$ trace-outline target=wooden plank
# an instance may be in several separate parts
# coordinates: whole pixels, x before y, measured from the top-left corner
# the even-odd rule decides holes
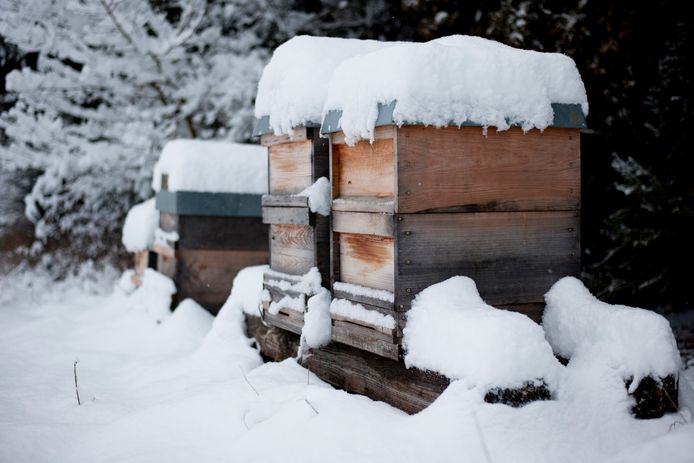
[[[387,336],[389,341],[393,342],[395,338],[396,328],[388,328],[378,325],[367,322],[363,320],[355,319],[337,314],[331,314],[332,320],[344,322],[349,324],[353,324],[358,325],[365,328],[376,331]]]
[[[332,215],[333,227],[333,231],[341,233],[355,233],[380,236],[393,237],[395,228],[394,223],[394,216],[390,214],[352,212],[334,211]]]
[[[442,376],[414,369],[405,368],[404,363],[396,361],[338,343],[331,343],[323,348],[312,350],[310,355],[300,361],[303,365],[326,382],[350,392],[366,395],[374,400],[383,401],[409,413],[416,413],[425,408],[439,396],[449,384],[449,380]]]
[[[392,238],[369,235],[339,233],[340,271],[340,281],[378,289],[394,291],[394,242]]]
[[[267,194],[262,196],[262,206],[264,207],[268,206],[273,207],[308,207],[308,197],[304,196],[300,196],[293,194],[286,194],[282,195],[278,194]]]
[[[255,341],[260,349],[261,355],[266,359],[277,361],[281,361],[291,357],[296,357],[299,344],[299,336],[294,333],[271,326],[263,323],[260,317],[254,316],[250,316],[246,314],[245,319],[246,330],[249,337]]]
[[[359,303],[372,310],[376,310],[387,315],[393,315],[397,312],[394,306],[394,302],[390,302],[366,296],[349,293],[335,288],[333,284],[332,294],[334,298],[346,299],[356,303]]]
[[[308,207],[265,207],[264,205],[262,221],[266,224],[283,224],[306,225],[312,225],[312,220],[311,213]]]
[[[178,232],[178,223],[179,217],[177,214],[160,212],[159,218],[159,228],[167,232]]]
[[[393,139],[395,136],[395,126],[391,125],[386,126],[380,126],[374,128],[374,140],[382,140]],[[331,140],[333,144],[345,144],[345,138],[344,133],[340,131],[331,134]]]
[[[177,262],[175,258],[170,256],[166,256],[161,254],[157,254],[157,264],[156,268],[158,272],[159,272],[166,276],[175,280],[177,275]]]
[[[272,269],[281,272],[297,275],[302,275],[309,271],[315,264],[316,253],[315,249],[314,232],[314,228],[308,225],[299,225],[273,224],[270,231],[271,241],[270,264]]]
[[[393,337],[363,326],[344,321],[332,319],[332,340],[338,342],[349,345],[358,349],[367,351],[383,357],[398,360],[399,356],[399,348],[398,343],[394,342]]]
[[[408,126],[397,129],[397,148],[398,187],[397,212],[402,213],[456,211],[513,211],[576,210],[580,208],[580,138],[578,129],[549,128],[542,132],[534,130],[524,133],[519,127],[500,132],[491,127],[485,136],[481,127],[457,127],[437,128],[418,126]]]
[[[392,197],[382,198],[377,198],[365,196],[350,196],[348,197],[341,197],[333,199],[332,206],[332,211],[349,212],[365,212],[376,213],[393,214],[395,209],[395,204]]]
[[[463,275],[474,279],[483,298],[492,305],[503,305],[541,302],[546,291],[562,276],[579,274],[579,213],[574,211],[549,212],[452,213],[448,214],[404,214],[398,223],[397,242],[398,283],[395,298],[396,305],[408,309],[412,298],[420,291],[430,285],[456,275]]]
[[[269,247],[267,236],[268,236],[269,227],[263,223],[261,217],[231,217],[209,216],[193,216],[181,215],[179,219],[179,236],[178,247],[190,249],[229,249],[262,250],[267,251]]]
[[[178,268],[175,280],[178,290],[179,301],[189,296],[196,300],[202,300],[214,302],[220,306],[225,302],[230,292],[233,279],[240,270],[248,266],[268,263],[268,251],[244,250],[203,250],[177,249]]]
[[[269,146],[269,189],[271,194],[292,194],[299,193],[313,183],[312,172],[312,143],[310,140],[287,143]]]
[[[261,145],[268,147],[275,145],[308,140],[308,129],[303,127],[297,127],[292,130],[291,134],[287,135],[276,135],[273,133],[265,134],[261,135],[260,140]]]
[[[368,196],[381,198],[388,197],[393,197],[395,181],[394,174],[394,156],[393,139],[388,140],[377,140],[372,144],[367,141],[362,141],[352,146],[337,144],[332,145],[332,157],[337,159],[337,164],[339,171],[333,181],[337,183],[337,197],[352,196]]]
[[[266,324],[297,334],[301,334],[301,330],[303,325],[303,322],[299,324],[294,318],[289,317],[285,314],[281,312],[275,315],[268,312],[265,307],[263,315],[263,319]]]

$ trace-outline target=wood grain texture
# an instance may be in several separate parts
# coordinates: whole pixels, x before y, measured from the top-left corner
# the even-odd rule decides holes
[[[380,198],[393,197],[395,185],[394,170],[394,149],[393,140],[377,140],[372,144],[367,141],[362,141],[352,146],[337,144],[332,145],[332,155],[334,164],[333,173],[336,165],[338,171],[333,181],[338,183],[336,195],[340,197],[349,196],[368,196]]]
[[[566,129],[548,128],[543,132],[532,130],[524,134],[519,127],[500,132],[490,128],[485,136],[481,127],[455,127],[437,128],[418,126],[405,126],[397,130],[397,174],[398,194],[396,210],[400,213],[410,213],[426,211],[514,211],[575,210],[580,208],[580,138],[578,129]]]
[[[399,346],[394,340],[392,335],[388,335],[364,326],[346,321],[332,319],[332,340],[341,343],[384,357],[396,360],[399,358]]]
[[[404,214],[398,223],[397,242],[397,287],[395,292],[396,306],[409,307],[411,299],[422,289],[456,275],[463,275],[474,279],[483,298],[492,305],[505,305],[541,302],[546,291],[560,278],[567,275],[577,275],[580,269],[579,254],[579,213],[574,211],[550,212],[451,213],[447,214]]]
[[[270,252],[271,260],[270,265],[272,269],[278,271],[296,275],[302,275],[309,271],[316,263],[316,254],[314,228],[308,225],[272,224],[270,232],[270,244],[271,248]]]
[[[288,331],[300,335],[303,327],[303,320],[299,321],[294,317],[290,316],[290,311],[281,311],[276,314],[272,314],[267,310],[266,303],[264,303],[263,321],[270,326],[274,326],[280,329]]]
[[[393,215],[395,208],[395,204],[392,197],[383,198],[379,198],[364,196],[351,196],[347,197],[342,197],[334,199],[332,205],[332,211],[349,212],[368,212],[389,214]]]
[[[262,196],[261,202],[262,206],[279,207],[308,207],[308,197],[304,196],[299,196],[292,194],[283,194],[285,195],[277,194],[266,194]]]
[[[265,359],[279,362],[291,357],[296,357],[299,344],[299,336],[294,333],[271,326],[263,323],[260,317],[250,316],[245,314],[246,332],[249,337],[255,340],[260,350],[261,354]]]
[[[441,376],[414,369],[405,368],[404,363],[393,360],[338,343],[331,343],[323,348],[311,350],[311,355],[300,361],[303,365],[326,382],[350,392],[366,395],[374,400],[384,401],[408,413],[416,413],[425,408],[439,396],[449,384],[449,380]]]
[[[333,231],[341,233],[356,233],[389,237],[393,237],[395,228],[394,221],[394,216],[390,214],[352,212],[333,211],[332,217],[333,225]]]
[[[261,135],[260,140],[261,145],[268,147],[279,144],[283,144],[295,142],[308,140],[310,136],[309,129],[303,127],[299,127],[293,129],[290,135],[276,135],[272,133]]]
[[[178,248],[197,249],[215,249],[268,250],[269,246],[267,238],[269,227],[263,224],[261,217],[234,217],[212,216],[198,216],[180,215],[178,227],[179,239],[177,243]]]
[[[374,140],[385,140],[394,138],[396,129],[394,125],[390,125],[386,126],[380,126],[374,128]],[[331,141],[334,144],[345,144],[345,138],[344,133],[340,131],[341,132],[335,132],[330,135]]]
[[[269,147],[269,189],[271,194],[292,194],[299,193],[313,183],[312,156],[312,140],[307,140],[273,145]]]
[[[262,221],[266,224],[283,224],[306,225],[311,225],[313,213],[311,213],[308,207],[270,207],[264,206],[262,210]]]
[[[393,343],[396,337],[395,335],[396,331],[395,328],[389,328],[379,325],[370,323],[366,321],[352,318],[337,314],[331,314],[332,320],[342,322],[346,324],[354,324],[364,328],[376,331],[381,334],[385,335],[388,342]]]
[[[340,262],[339,275],[340,281],[378,289],[394,291],[394,242],[392,238],[379,236],[339,233],[339,248]]]

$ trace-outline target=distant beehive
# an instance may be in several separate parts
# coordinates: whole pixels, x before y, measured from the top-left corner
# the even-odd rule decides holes
[[[153,249],[158,255],[158,270],[173,279],[177,287],[177,302],[190,297],[213,313],[217,313],[228,297],[234,278],[238,271],[248,266],[264,264],[268,261],[267,227],[261,221],[261,194],[220,192],[190,191],[177,187],[175,191],[169,191],[171,180],[168,173],[161,173],[155,205],[160,212],[159,228]],[[205,152],[196,152],[195,147],[205,142],[186,141],[185,149],[195,156],[188,165],[179,162],[177,176],[182,176],[185,189],[185,176],[194,174],[188,171],[205,163]],[[248,171],[263,169],[257,174],[264,185],[266,180],[265,165],[263,160],[259,166],[235,167],[226,173],[215,172],[221,184],[225,185],[224,176],[242,175],[241,169]],[[249,152],[242,155],[250,161],[258,155],[253,146],[218,143],[216,149],[223,155],[225,150],[240,146]],[[213,170],[224,170],[217,162],[224,156],[212,161],[209,167]],[[200,175],[202,187],[210,176],[208,171],[208,175]],[[233,183],[233,179],[228,177],[228,183]]]
[[[301,299],[303,304],[310,295],[286,288],[296,283],[297,278],[305,274],[313,267],[317,267],[321,274],[324,286],[329,287],[329,218],[313,212],[309,208],[308,197],[297,195],[321,177],[328,177],[328,140],[320,137],[318,124],[311,124],[293,129],[291,136],[276,136],[271,133],[267,116],[258,120],[254,134],[261,137],[261,144],[268,148],[269,170],[269,193],[262,197],[263,222],[270,225],[270,271],[265,273],[263,287],[270,293],[271,301],[264,301],[263,316],[266,323],[297,333],[301,332],[303,324],[303,312],[292,309],[289,304],[280,304],[285,297]],[[268,309],[272,302],[280,305],[275,314]]]
[[[373,143],[363,140],[349,147],[339,125],[340,111],[328,111],[321,132],[330,135],[332,202],[331,275],[333,295],[396,319],[396,327],[391,329],[343,316],[333,316],[333,340],[391,358],[397,358],[406,314],[415,295],[426,287],[455,275],[464,275],[474,279],[483,298],[491,304],[525,313],[537,319],[541,313],[544,294],[558,278],[579,273],[580,149],[579,128],[586,124],[580,105],[554,105],[554,124],[542,132],[534,129],[525,134],[519,127],[499,132],[491,127],[486,134],[480,126],[434,128],[420,125],[396,126],[393,121],[394,104],[380,105]]]

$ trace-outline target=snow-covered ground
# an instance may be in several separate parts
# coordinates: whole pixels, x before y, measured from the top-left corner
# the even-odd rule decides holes
[[[533,462],[665,461],[669,463],[694,461],[694,426],[690,425],[694,398],[694,368],[686,371],[680,385],[681,412],[655,420],[636,421],[628,413],[629,403],[623,384],[613,382],[611,372],[579,365],[564,369],[559,381],[557,400],[533,403],[520,409],[482,403],[480,392],[457,380],[431,407],[411,417],[387,405],[331,388],[293,361],[264,364],[241,331],[241,313],[226,309],[215,321],[192,302],[158,324],[150,314],[131,304],[124,292],[114,291],[115,272],[95,272],[87,267],[81,276],[56,285],[36,273],[19,274],[0,280],[0,462],[238,462],[386,461]],[[78,358],[77,373],[82,405],[78,407],[72,366]]]

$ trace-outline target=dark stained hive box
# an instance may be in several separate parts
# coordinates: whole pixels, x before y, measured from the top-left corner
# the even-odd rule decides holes
[[[295,283],[298,277],[305,274],[313,267],[317,267],[321,274],[324,286],[329,287],[329,218],[313,212],[309,209],[307,197],[297,195],[321,177],[328,177],[329,172],[328,149],[328,139],[320,137],[319,126],[296,127],[291,135],[276,136],[271,132],[266,118],[260,118],[254,134],[260,136],[261,144],[268,148],[269,175],[269,194],[262,197],[262,214],[264,223],[269,224],[270,260],[271,273],[264,276],[264,289],[268,290],[273,302],[279,302],[286,296],[306,299],[312,295],[279,288],[274,282],[285,280],[289,285]],[[303,324],[303,314],[288,308],[280,308],[278,313],[273,314],[268,311],[270,302],[266,300],[264,304],[263,317],[266,323],[297,333],[301,332]]]
[[[415,295],[426,287],[456,275],[464,275],[474,279],[483,298],[490,304],[522,312],[538,320],[543,306],[543,295],[558,278],[579,273],[580,183],[580,128],[586,123],[579,105],[554,105],[555,124],[543,131],[533,130],[526,133],[516,127],[501,132],[476,126],[435,128],[418,125],[395,126],[392,122],[393,105],[381,105],[373,144],[365,140],[348,147],[339,126],[340,112],[328,112],[321,131],[330,136],[330,162],[332,194],[331,278],[334,298],[347,299],[368,309],[394,316],[397,327],[387,334],[360,321],[333,317],[333,340],[396,359],[407,312]],[[392,302],[365,296],[364,291],[353,293],[335,287],[340,282],[393,292]]]

